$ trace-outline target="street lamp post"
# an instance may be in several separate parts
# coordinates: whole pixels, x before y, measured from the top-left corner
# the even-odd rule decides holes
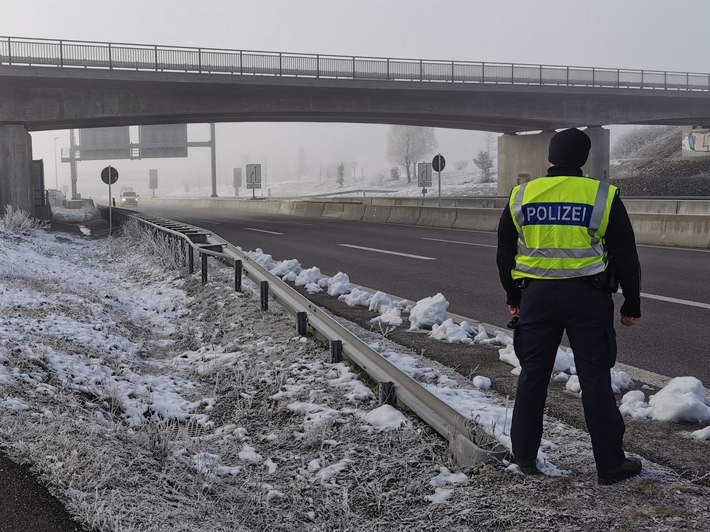
[[[58,176],[57,157],[57,150],[56,141],[61,137],[54,137],[54,155],[55,177],[55,187],[58,191]]]

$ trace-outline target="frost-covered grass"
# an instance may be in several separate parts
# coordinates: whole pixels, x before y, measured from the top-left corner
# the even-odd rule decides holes
[[[296,337],[295,320],[273,303],[267,312],[260,311],[258,288],[245,280],[243,294],[232,292],[233,270],[211,260],[208,286],[168,259],[175,255],[170,243],[148,244],[129,226],[122,237],[96,240],[32,229],[24,233],[0,232],[0,404],[0,446],[15,460],[27,462],[82,522],[105,531],[161,531],[506,530],[674,530],[705,526],[710,518],[708,490],[686,483],[646,461],[644,477],[610,488],[597,486],[587,434],[551,419],[546,421],[547,454],[570,469],[555,476],[523,477],[505,463],[463,468],[453,463],[444,440],[416,418],[380,407],[369,384],[346,363],[329,364],[330,350],[310,339]]]
[[[40,222],[32,217],[25,211],[16,208],[11,205],[6,205],[4,208],[4,213],[0,218],[0,232],[11,233],[28,234],[31,230],[41,226]]]

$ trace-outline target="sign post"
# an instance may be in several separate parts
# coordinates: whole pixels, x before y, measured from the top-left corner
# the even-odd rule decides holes
[[[109,235],[113,234],[112,233],[112,214],[113,200],[111,190],[111,185],[118,180],[118,171],[113,167],[109,165],[101,171],[101,178],[103,182],[109,185]]]
[[[233,184],[235,191],[235,196],[239,196],[239,188],[241,188],[242,184],[242,168],[235,168],[233,169],[234,173],[234,180]]]
[[[438,197],[440,203],[441,197],[441,172],[445,166],[445,159],[441,154],[437,154],[433,159],[431,164],[433,169],[438,173]]]
[[[260,189],[262,185],[261,174],[261,164],[246,164],[246,189],[252,189],[252,199],[256,199],[255,195],[255,191],[258,187]]]
[[[151,190],[152,194],[152,198],[155,198],[155,191],[158,187],[158,170],[156,169],[150,169],[149,172],[149,189]]]

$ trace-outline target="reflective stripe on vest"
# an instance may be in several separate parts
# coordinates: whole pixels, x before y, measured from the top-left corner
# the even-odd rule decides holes
[[[518,186],[512,192],[509,205],[519,236],[516,265],[512,273],[513,278],[529,277],[538,278],[570,278],[592,275],[602,272],[606,267],[606,256],[603,239],[608,221],[610,208],[617,189],[607,183],[580,177],[543,177]]]

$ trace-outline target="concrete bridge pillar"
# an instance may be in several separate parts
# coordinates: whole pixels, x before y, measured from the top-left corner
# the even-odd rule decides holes
[[[5,206],[9,205],[32,214],[34,209],[33,196],[31,136],[23,125],[0,125],[0,212],[5,213]]]
[[[518,173],[530,173],[533,179],[546,174],[550,164],[547,159],[549,142],[556,131],[552,130],[534,134],[508,134],[498,137],[498,196],[508,196],[517,183]],[[592,146],[588,160],[582,169],[585,175],[596,179],[608,181],[609,177],[609,171],[610,135],[608,130],[597,125],[584,130],[591,139]]]

